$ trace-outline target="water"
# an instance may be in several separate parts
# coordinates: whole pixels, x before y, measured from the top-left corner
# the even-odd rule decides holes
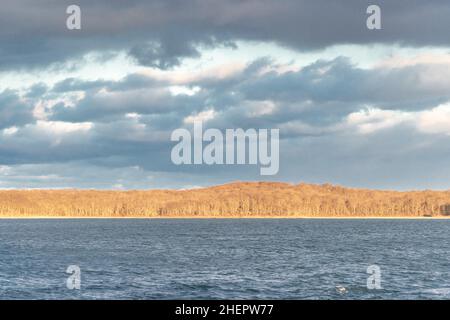
[[[96,219],[58,220],[0,220],[0,299],[446,299],[450,298],[450,221],[438,220],[241,220],[178,220]],[[66,270],[69,265],[78,265],[81,269],[81,290],[69,290],[66,286]],[[374,264],[381,268],[381,290],[367,290],[367,266]]]

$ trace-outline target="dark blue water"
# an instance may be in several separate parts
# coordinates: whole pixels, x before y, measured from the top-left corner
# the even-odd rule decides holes
[[[450,221],[436,220],[218,220],[139,220],[131,219],[109,220],[0,220],[0,299],[227,299],[446,299],[450,298]],[[69,290],[66,285],[68,265],[78,265],[81,270],[81,290]],[[367,266],[377,264],[381,271],[381,289],[368,290],[367,285]]]

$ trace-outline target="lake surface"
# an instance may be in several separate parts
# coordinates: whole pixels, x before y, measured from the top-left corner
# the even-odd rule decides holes
[[[96,219],[0,220],[0,299],[450,299],[450,220],[316,220],[310,219],[192,220]],[[65,271],[70,264],[80,266],[81,290],[69,290],[65,282],[69,276]],[[367,268],[371,265],[378,265],[381,271],[381,289],[368,290],[367,285]]]

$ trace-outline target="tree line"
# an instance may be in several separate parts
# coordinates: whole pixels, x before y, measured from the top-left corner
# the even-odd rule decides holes
[[[0,191],[0,216],[36,216],[111,217],[313,217],[351,217],[450,216],[450,191],[413,191],[407,192],[354,189],[326,184],[322,185],[257,182],[242,183],[241,182],[200,189],[182,190],[109,191],[91,190],[6,190]]]

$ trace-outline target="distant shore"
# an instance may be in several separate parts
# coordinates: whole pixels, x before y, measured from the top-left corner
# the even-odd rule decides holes
[[[348,216],[344,217],[320,216],[313,217],[309,216],[246,216],[242,217],[226,216],[170,216],[159,217],[139,216],[124,216],[120,217],[114,216],[22,216],[0,216],[0,220],[4,220],[21,219],[25,220],[40,219],[101,219],[130,219],[153,220],[165,220],[163,219],[172,220],[172,219],[187,220],[219,219],[228,220],[245,219],[243,220],[260,219],[274,220],[279,219],[299,219],[328,220],[402,220],[450,220],[450,216],[435,216],[431,217],[417,216],[394,216],[390,217],[370,216]]]
[[[198,189],[182,190],[133,190],[127,191],[66,189],[62,190],[0,190],[0,218],[12,219],[21,218],[39,219],[48,218],[109,218],[196,219],[341,219],[450,219],[450,191],[391,191],[347,188],[328,184],[319,185],[309,184],[294,184],[270,182],[237,182],[228,184]]]

